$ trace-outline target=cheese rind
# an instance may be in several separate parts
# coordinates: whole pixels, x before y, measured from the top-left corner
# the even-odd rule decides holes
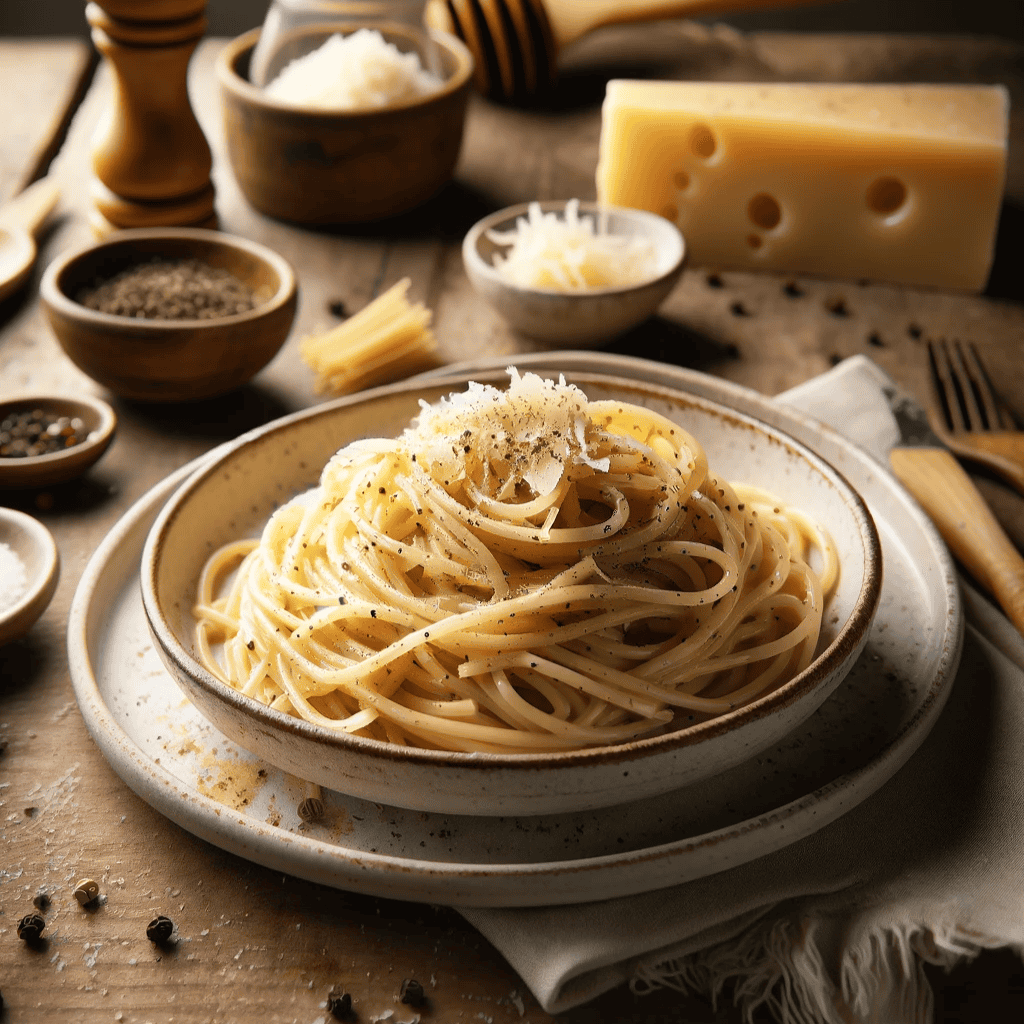
[[[596,191],[600,202],[650,210],[676,222],[686,238],[689,264],[884,281],[954,290],[983,290],[990,271],[1005,179],[1009,100],[1000,86],[733,84],[616,80],[609,83],[603,107]]]

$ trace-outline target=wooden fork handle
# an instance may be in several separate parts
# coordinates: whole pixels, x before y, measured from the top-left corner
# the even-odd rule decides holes
[[[970,478],[950,452],[939,448],[898,448],[891,451],[890,460],[894,473],[927,513],[954,555],[980,584],[994,596],[1018,631],[1024,635],[1024,559],[1004,531]]]
[[[973,460],[988,467],[1000,475],[1024,496],[1024,436],[1018,431],[977,431],[965,436],[955,436],[948,441],[950,447],[965,458]]]

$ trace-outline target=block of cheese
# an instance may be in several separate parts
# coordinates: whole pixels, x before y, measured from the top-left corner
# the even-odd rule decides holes
[[[686,238],[690,265],[874,280],[949,290],[982,291],[990,270],[1005,179],[1009,102],[1006,90],[998,86],[815,84],[740,84],[612,80],[603,103],[596,192],[601,202],[654,211],[677,223]]]

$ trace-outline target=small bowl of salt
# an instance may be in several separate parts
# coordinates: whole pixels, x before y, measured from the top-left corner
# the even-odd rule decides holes
[[[0,507],[0,647],[22,636],[40,617],[52,598],[59,580],[59,556],[56,544],[48,529],[36,519],[20,511]]]
[[[216,61],[228,158],[241,192],[256,210],[278,219],[314,227],[375,221],[405,213],[429,200],[450,181],[460,154],[474,63],[468,48],[455,36],[399,22],[306,23],[277,36],[271,57],[259,45],[266,25],[229,42]]]
[[[462,249],[464,267],[473,286],[520,335],[551,345],[596,347],[633,328],[654,314],[675,287],[683,270],[686,250],[683,237],[674,223],[653,213],[574,200],[534,202],[506,208],[481,219],[465,236]]]

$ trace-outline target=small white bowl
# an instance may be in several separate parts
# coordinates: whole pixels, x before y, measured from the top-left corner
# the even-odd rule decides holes
[[[662,793],[717,774],[771,746],[808,717],[846,676],[864,646],[881,593],[881,550],[876,528],[862,500],[839,473],[808,449],[768,425],[707,400],[651,384],[587,372],[571,376],[591,399],[612,399],[647,405],[690,429],[704,444],[711,464],[722,476],[779,491],[831,530],[842,568],[838,587],[826,605],[817,657],[807,669],[774,691],[730,713],[662,735],[610,746],[553,754],[478,754],[416,749],[334,732],[266,706],[219,682],[201,663],[196,652],[194,606],[198,579],[208,557],[224,543],[259,535],[268,517],[281,503],[317,484],[323,466],[336,450],[360,436],[396,436],[419,411],[419,398],[432,402],[466,388],[469,379],[501,386],[507,374],[491,372],[404,382],[305,410],[251,431],[228,445],[183,484],[165,506],[148,536],[140,565],[143,603],[155,646],[170,673],[199,711],[231,740],[292,775],[366,800],[431,812],[482,815],[562,813],[612,805]]]
[[[47,607],[54,594],[59,578],[59,556],[56,544],[48,529],[36,519],[19,511],[0,507],[0,541],[20,562],[24,569],[24,584],[11,604],[6,603],[4,594],[0,591],[0,647],[25,634]],[[5,550],[3,554],[4,562],[9,556]],[[9,580],[3,580],[3,586],[9,585]]]
[[[494,257],[505,250],[487,236],[490,231],[512,231],[519,217],[527,216],[530,204],[512,206],[485,217],[472,227],[463,240],[462,254],[465,270],[473,286],[519,334],[548,344],[581,347],[598,346],[631,329],[653,315],[674,288],[684,268],[686,244],[678,228],[668,220],[648,211],[605,206],[592,202],[580,202],[579,214],[596,217],[602,211],[606,214],[609,234],[650,239],[655,246],[657,266],[654,277],[640,284],[570,293],[555,290],[524,288],[510,283],[494,268]],[[567,204],[563,201],[546,201],[539,203],[542,213],[563,213]]]

